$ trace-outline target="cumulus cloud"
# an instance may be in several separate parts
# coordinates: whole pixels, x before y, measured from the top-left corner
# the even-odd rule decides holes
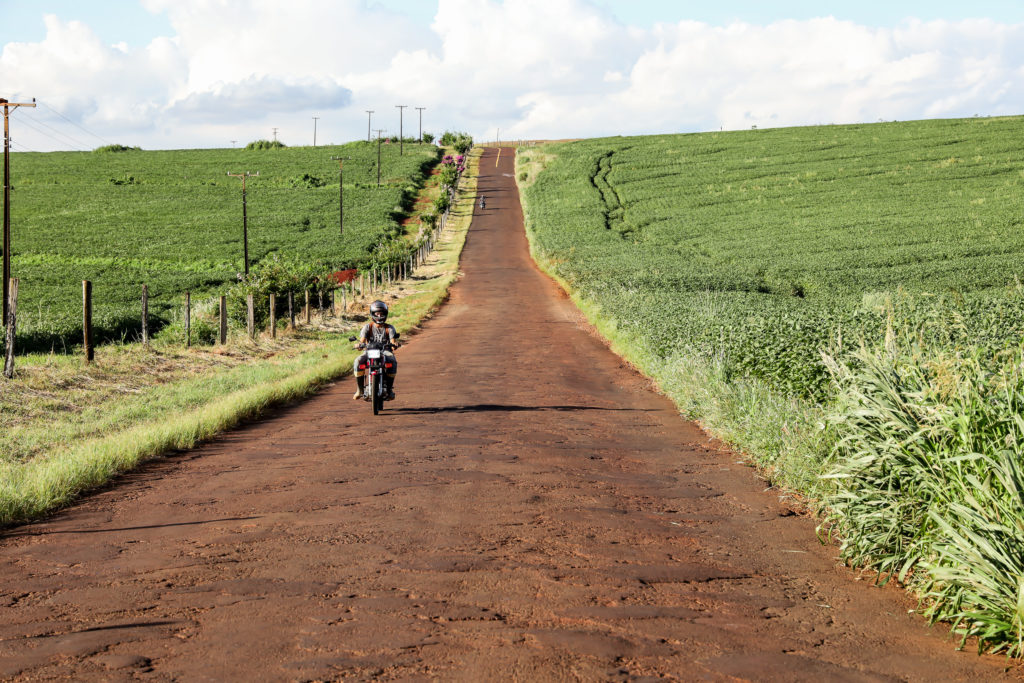
[[[109,137],[124,129],[138,134],[130,142],[144,146],[225,144],[228,138],[267,137],[270,126],[279,127],[286,142],[300,143],[311,132],[310,115],[321,115],[322,139],[347,140],[365,135],[368,109],[374,110],[374,126],[398,132],[397,104],[427,107],[426,130],[463,129],[487,139],[500,127],[503,137],[572,137],[709,130],[805,124],[1019,113],[1024,107],[1024,27],[987,20],[905,22],[895,28],[870,27],[829,17],[758,25],[738,22],[721,27],[687,20],[643,29],[623,24],[590,0],[441,0],[430,27],[362,0],[216,0],[141,0],[149,10],[166,14],[175,35],[157,38],[144,48],[104,45],[85,24],[46,17],[47,37],[39,43],[8,43],[0,56],[0,81],[20,95],[37,96]],[[403,124],[407,135],[414,127],[408,109]]]
[[[224,123],[234,120],[262,119],[268,111],[284,112],[294,110],[297,103],[320,110],[332,110],[347,106],[351,100],[351,91],[329,80],[293,82],[266,76],[261,77],[251,76],[237,83],[218,84],[211,89],[189,95],[175,102],[167,112],[172,116],[201,123],[212,122]]]

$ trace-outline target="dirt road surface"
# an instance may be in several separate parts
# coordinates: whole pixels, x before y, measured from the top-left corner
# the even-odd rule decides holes
[[[48,521],[9,530],[0,539],[0,678],[19,680],[333,680],[337,679],[552,680],[973,680],[1016,680],[1003,659],[956,651],[944,628],[928,629],[899,590],[875,588],[835,562],[835,549],[818,545],[811,520],[794,514],[736,455],[716,445],[585,329],[577,311],[529,259],[509,150],[486,150],[479,185],[488,208],[477,212],[464,252],[463,277],[438,315],[399,352],[398,399],[375,419],[366,403],[352,401],[350,377],[311,399],[192,451],[156,462]]]

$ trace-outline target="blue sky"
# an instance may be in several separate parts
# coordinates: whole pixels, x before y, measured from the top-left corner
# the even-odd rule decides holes
[[[1024,0],[984,0],[972,2],[945,0],[902,0],[898,2],[869,1],[832,3],[801,0],[787,0],[735,2],[715,2],[687,0],[594,0],[593,4],[608,11],[622,23],[647,28],[658,22],[700,21],[721,26],[736,21],[760,24],[786,19],[805,19],[830,15],[870,26],[893,27],[911,17],[927,21],[937,19],[956,20],[981,17],[994,19],[1002,23],[1024,23]],[[154,37],[174,34],[167,15],[152,13],[132,0],[105,0],[101,2],[88,2],[81,0],[1,0],[0,5],[0,45],[15,41],[39,41],[46,35],[41,15],[50,13],[88,23],[105,42],[143,45]],[[429,25],[437,11],[438,0],[367,0],[367,4],[381,6],[405,14],[420,24]]]
[[[20,150],[87,149],[99,138],[151,148],[226,146],[228,141],[267,138],[275,127],[287,144],[310,144],[312,116],[319,116],[319,140],[341,142],[365,136],[368,108],[375,111],[374,125],[397,133],[396,103],[425,107],[426,131],[465,130],[478,137],[548,138],[657,133],[1024,113],[1024,0],[811,2],[803,0],[720,2],[683,0],[0,0],[0,97],[36,97],[46,106],[17,113],[27,121],[14,140]]]

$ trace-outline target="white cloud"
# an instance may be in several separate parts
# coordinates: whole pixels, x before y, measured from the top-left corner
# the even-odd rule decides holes
[[[46,17],[47,37],[39,43],[8,43],[0,56],[0,80],[17,95],[36,96],[111,139],[144,146],[225,145],[228,139],[267,137],[271,126],[279,127],[284,141],[301,145],[311,137],[311,115],[321,115],[321,140],[343,141],[365,135],[368,109],[374,109],[374,128],[399,129],[395,105],[426,106],[426,130],[461,129],[489,139],[500,126],[503,137],[572,137],[934,117],[1018,113],[1024,109],[1024,26],[984,20],[905,22],[895,29],[870,27],[826,17],[804,21],[717,26],[687,21],[642,29],[623,25],[589,0],[439,0],[438,13],[429,27],[360,0],[245,0],[143,0],[149,10],[166,14],[175,33],[136,50],[122,43],[105,46],[85,24]],[[416,111],[405,110],[405,134],[416,129]],[[33,148],[49,148],[42,139]]]

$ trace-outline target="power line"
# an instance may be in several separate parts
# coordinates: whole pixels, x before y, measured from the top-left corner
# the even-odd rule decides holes
[[[247,231],[247,211],[246,188],[246,179],[250,177],[260,176],[258,171],[254,173],[246,171],[238,174],[226,173],[230,177],[234,177],[242,179],[242,197],[243,219],[243,249],[244,271],[247,277],[249,273],[248,238]]]
[[[27,120],[20,121],[38,133],[55,141],[64,146],[70,146],[77,151],[88,151],[86,144],[38,120],[32,123]],[[56,137],[37,127],[42,126],[52,131],[61,138]]]
[[[16,109],[23,106],[33,108],[37,107],[35,101],[28,103],[10,102],[6,99],[0,99],[3,108],[4,128],[3,169],[3,189],[4,201],[2,246],[3,250],[2,261],[2,294],[3,298],[2,313],[4,326],[8,326],[8,298],[11,273],[11,242],[10,209],[10,167],[9,163],[10,149],[10,140],[9,121],[10,109]]]
[[[12,140],[10,142],[10,146],[18,148],[18,151],[23,152],[36,152],[36,150],[31,149],[17,143]]]
[[[415,107],[419,113],[419,142],[421,143],[423,142],[422,121],[422,113],[427,107]]]
[[[61,118],[103,142],[107,144],[113,144],[104,138],[94,133],[67,117],[57,110],[42,102],[39,102],[50,111],[56,114]]]
[[[377,133],[377,185],[379,189],[381,182],[381,134],[387,129],[376,129]]]
[[[404,108],[408,108],[408,105],[395,105],[396,108],[399,108],[400,112],[400,131],[399,135],[400,151],[400,156],[404,154],[403,140],[403,136],[402,119],[404,112]]]

